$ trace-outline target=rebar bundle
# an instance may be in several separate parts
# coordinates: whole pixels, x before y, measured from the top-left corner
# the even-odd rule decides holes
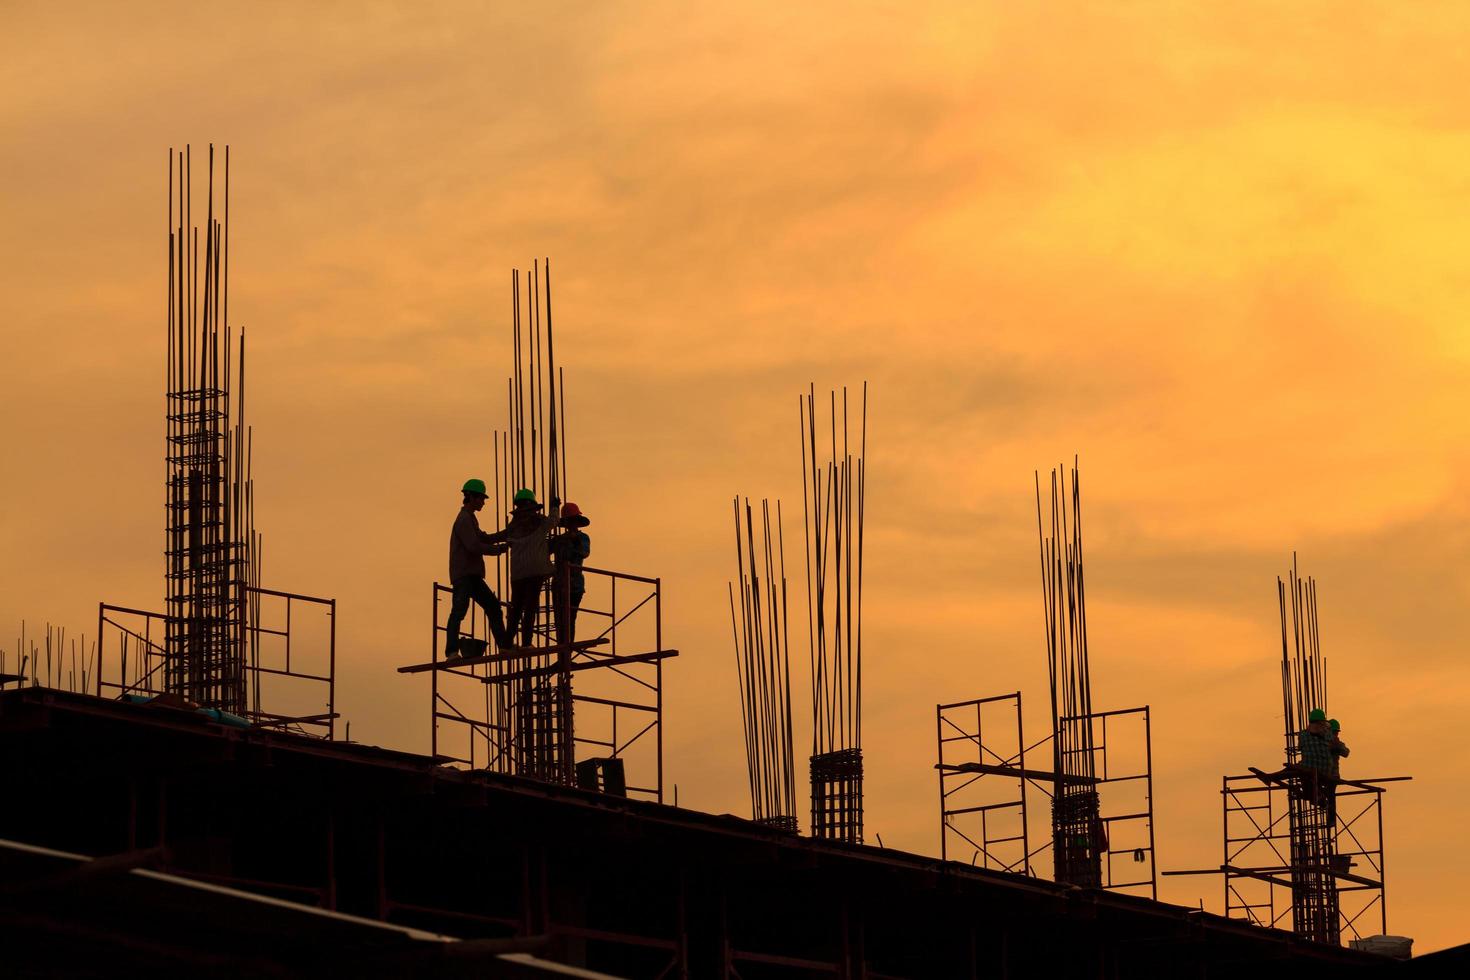
[[[80,648],[76,636],[70,638],[70,657],[68,661],[68,639],[66,627],[46,623],[42,642],[34,633],[28,633],[27,622],[22,620],[13,661],[4,648],[0,648],[0,688],[13,683],[18,687],[47,687],[76,692],[91,693],[98,671],[98,645],[95,638],[89,648],[85,632],[80,637]]]
[[[504,514],[515,490],[524,487],[535,489],[544,501],[553,496],[565,496],[567,467],[565,434],[566,428],[564,375],[555,360],[551,302],[551,280],[548,260],[533,263],[532,271],[512,270],[512,373],[507,379],[507,421],[505,429],[494,432],[494,452],[497,489],[505,493],[504,499],[497,497],[497,508]]]
[[[512,371],[507,380],[507,419],[505,428],[492,433],[494,470],[492,495],[497,515],[508,518],[516,489],[532,488],[543,502],[565,496],[567,467],[564,374],[555,361],[549,260],[534,262],[531,271],[511,270]],[[574,783],[571,675],[555,672],[486,686],[487,709],[500,731],[507,733],[508,749],[492,760],[492,767],[557,783]],[[556,639],[559,618],[551,614],[557,602],[570,601],[556,590],[566,590],[568,583],[554,579],[547,583],[538,602],[536,642]],[[494,563],[498,595],[507,597],[510,585],[508,557]],[[549,665],[551,656],[526,662],[524,667]]]
[[[738,613],[733,581],[728,587],[753,815],[754,820],[794,832],[797,828],[790,693],[789,624],[780,501],[776,502],[774,532],[769,500],[762,500],[761,553],[757,554],[753,509],[748,497],[743,508],[738,497],[733,500],[738,577],[740,586]]]
[[[1049,522],[1044,520],[1039,475],[1035,475],[1044,616],[1047,632],[1048,666],[1054,725],[1053,743],[1055,784],[1052,815],[1055,880],[1084,887],[1101,886],[1101,862],[1106,843],[1096,786],[1092,721],[1091,681],[1085,607],[1085,592],[1079,469],[1074,460],[1069,488],[1066,471],[1059,465],[1051,474]]]
[[[229,320],[228,212],[229,208],[229,150],[224,149],[223,206],[218,219],[215,212],[214,147],[210,145],[204,227],[193,224],[191,150],[169,151],[166,445],[167,478],[165,562],[167,626],[166,690],[200,705],[244,714],[249,696],[245,680],[252,607],[248,588],[258,584],[259,538],[254,529],[250,429],[244,425],[244,329],[234,338]]]
[[[859,431],[850,442],[848,394],[844,386],[840,411],[835,390],[829,394],[830,422],[819,436],[814,385],[799,399],[802,441],[804,522],[808,593],[809,640],[813,701],[813,754],[811,760],[813,836],[861,843],[863,836],[862,760],[861,745],[863,522],[864,518],[867,386],[863,384]],[[818,441],[827,441],[827,459],[822,461]]]
[[[1340,939],[1339,898],[1334,870],[1336,863],[1335,807],[1330,803],[1336,787],[1326,782],[1310,788],[1305,785],[1290,794],[1289,814],[1293,923],[1296,934],[1335,945]],[[1312,709],[1327,710],[1326,663],[1321,651],[1318,624],[1316,582],[1311,578],[1299,578],[1295,553],[1286,582],[1278,577],[1278,602],[1282,640],[1282,688],[1286,762],[1289,768],[1302,762],[1297,735],[1308,726]],[[1303,781],[1319,777],[1302,771],[1300,777]]]
[[[1278,577],[1278,597],[1282,644],[1282,685],[1285,750],[1288,764],[1300,761],[1297,734],[1309,725],[1309,714],[1314,709],[1327,710],[1326,663],[1321,651],[1318,626],[1316,584],[1313,578],[1300,579],[1297,572],[1296,554],[1286,581]],[[1288,619],[1288,597],[1290,602]]]

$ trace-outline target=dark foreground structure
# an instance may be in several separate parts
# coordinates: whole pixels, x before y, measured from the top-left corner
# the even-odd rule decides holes
[[[487,773],[446,769],[423,756],[216,723],[196,713],[32,688],[0,693],[0,766],[7,788],[0,812],[0,837],[10,841],[0,898],[6,922],[25,912],[24,928],[4,926],[4,957],[21,964],[43,943],[102,955],[134,932],[154,976],[247,963],[240,975],[511,976],[496,969],[537,969],[503,954],[520,948],[565,965],[623,977],[1236,977],[1298,973],[1327,966],[1354,974],[1377,973],[1379,958],[1195,910],[867,846],[806,839],[743,820]],[[119,927],[130,917],[155,923],[152,929]],[[470,941],[447,954],[445,936]]]

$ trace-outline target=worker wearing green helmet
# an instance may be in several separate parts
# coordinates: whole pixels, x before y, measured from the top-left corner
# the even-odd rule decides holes
[[[1328,720],[1328,725],[1331,733],[1329,741],[1329,745],[1333,754],[1331,774],[1334,780],[1341,780],[1340,760],[1350,755],[1350,749],[1340,737],[1341,725],[1336,718]]]
[[[1308,725],[1297,734],[1297,743],[1300,765],[1306,769],[1325,774],[1330,773],[1333,759],[1330,747],[1331,732],[1324,709],[1312,709],[1308,715]]]
[[[521,646],[532,646],[542,590],[554,571],[550,556],[549,537],[560,521],[560,499],[553,495],[550,500],[551,508],[546,514],[530,488],[521,488],[513,496],[513,513],[503,533],[509,544],[511,588],[510,607],[506,629],[508,637],[514,642],[519,632]]]
[[[1297,768],[1301,774],[1303,786],[1312,802],[1324,806],[1328,810],[1329,821],[1335,821],[1335,796],[1337,757],[1333,745],[1333,734],[1324,709],[1316,708],[1308,712],[1308,726],[1297,734],[1298,759]]]
[[[463,503],[451,529],[449,564],[449,574],[452,591],[451,607],[446,627],[445,660],[460,657],[461,639],[459,629],[472,600],[484,611],[491,634],[498,647],[509,647],[509,637],[504,625],[500,601],[485,581],[486,571],[484,556],[504,553],[508,548],[505,532],[487,534],[480,529],[476,515],[483,507],[487,497],[485,483],[481,479],[471,478],[462,485]]]
[[[1324,709],[1315,708],[1308,711],[1306,727],[1296,733],[1296,758],[1281,769],[1270,773],[1252,767],[1252,772],[1265,782],[1285,785],[1297,798],[1304,798],[1325,809],[1329,824],[1336,824],[1336,785],[1340,780],[1339,759],[1349,754],[1348,748],[1338,736],[1341,726],[1336,719],[1329,720]]]

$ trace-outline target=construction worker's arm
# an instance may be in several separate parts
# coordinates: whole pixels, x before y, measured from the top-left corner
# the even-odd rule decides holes
[[[543,529],[548,533],[554,530],[560,523],[561,501],[559,497],[554,496],[550,498],[548,511],[543,519]]]
[[[1339,740],[1333,743],[1333,750],[1338,756],[1346,757],[1350,755],[1350,748],[1343,742]]]
[[[463,516],[455,522],[454,533],[457,540],[468,554],[497,554],[490,549],[507,539],[503,531],[493,534],[487,534],[479,529],[478,524],[472,516],[467,519]]]

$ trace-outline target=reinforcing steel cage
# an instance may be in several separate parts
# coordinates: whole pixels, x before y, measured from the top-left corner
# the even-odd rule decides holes
[[[1222,779],[1224,896],[1226,915],[1270,927],[1286,927],[1331,942],[1387,933],[1386,896],[1386,868],[1383,837],[1383,783],[1401,781],[1403,777],[1338,782],[1333,827],[1311,854],[1303,853],[1299,840],[1294,847],[1292,810],[1308,808],[1325,816],[1329,809],[1291,798],[1296,791],[1281,782],[1265,782],[1255,775],[1226,776]]]

